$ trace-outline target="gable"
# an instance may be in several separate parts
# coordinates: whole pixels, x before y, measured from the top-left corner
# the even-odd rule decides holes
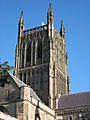
[[[11,74],[8,79],[9,82],[7,83],[5,83],[5,85],[1,87],[0,88],[0,102],[7,102],[15,100],[18,98],[19,98],[19,88],[17,84],[15,82],[11,76]]]

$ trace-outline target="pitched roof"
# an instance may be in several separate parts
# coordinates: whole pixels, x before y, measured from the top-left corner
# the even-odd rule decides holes
[[[10,75],[11,77],[15,82],[18,86],[19,87],[25,86],[26,84],[22,81],[20,80],[15,76],[11,74]]]
[[[11,74],[10,75],[11,77],[17,85],[19,87],[26,86],[30,87],[30,93],[31,97],[35,98],[37,100],[42,101],[40,99],[32,88],[19,79],[15,76]]]
[[[32,97],[40,101],[42,101],[40,99],[32,88],[30,88],[30,92],[31,96]]]
[[[70,108],[82,106],[90,105],[90,92],[80,92],[82,93],[78,93],[69,95],[64,95],[59,98],[58,106],[60,110],[61,109]]]

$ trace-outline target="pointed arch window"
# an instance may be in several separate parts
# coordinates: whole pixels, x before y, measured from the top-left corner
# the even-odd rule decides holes
[[[26,62],[27,66],[30,66],[31,62],[31,42],[28,42],[26,52]]]
[[[42,60],[42,43],[40,42],[38,43],[37,52],[37,58],[38,60]]]
[[[35,64],[35,41],[33,41],[33,64]]]
[[[69,120],[72,120],[72,116],[71,117],[70,115]]]

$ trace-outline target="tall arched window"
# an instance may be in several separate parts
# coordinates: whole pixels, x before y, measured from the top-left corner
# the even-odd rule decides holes
[[[37,52],[37,58],[38,60],[42,60],[42,43],[40,42],[38,43]]]
[[[31,42],[29,42],[27,43],[26,56],[26,65],[29,66],[30,66],[31,62]]]
[[[33,41],[33,64],[35,64],[35,41]]]

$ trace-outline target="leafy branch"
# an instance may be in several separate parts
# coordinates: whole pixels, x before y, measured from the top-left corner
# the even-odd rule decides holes
[[[14,69],[14,67],[13,66],[9,66],[7,61],[3,62],[5,63],[0,64],[0,86],[4,86],[6,82],[7,83],[8,83],[7,78],[8,80],[9,75],[8,71],[9,73],[9,71]]]

